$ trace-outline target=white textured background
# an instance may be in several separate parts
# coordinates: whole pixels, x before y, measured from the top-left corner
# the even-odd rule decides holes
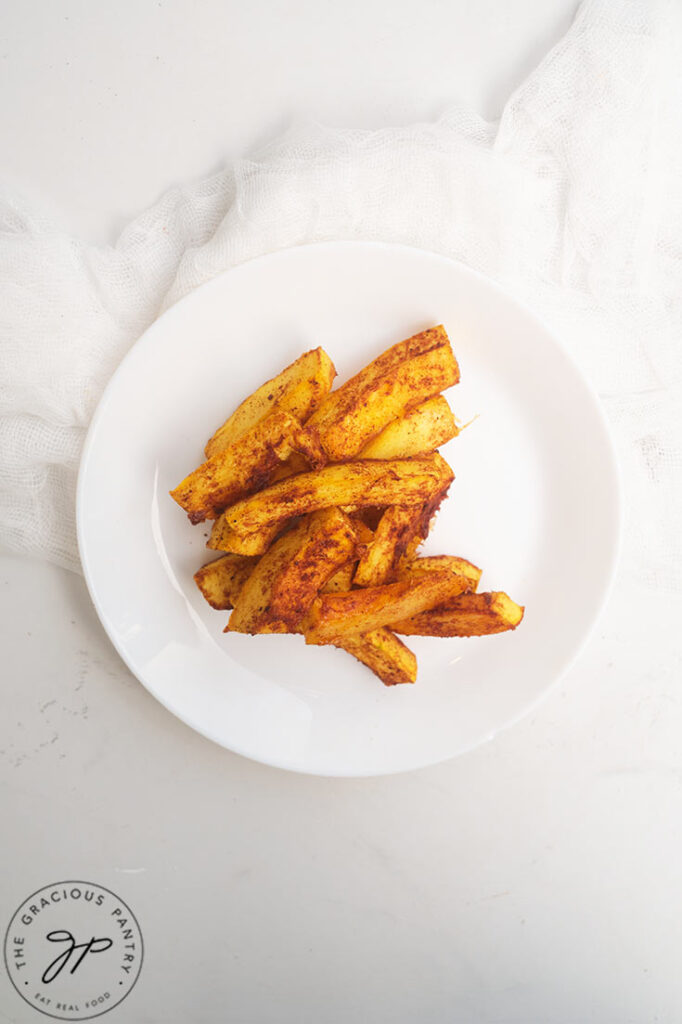
[[[649,594],[647,635],[639,635],[617,592],[588,651],[535,715],[464,759],[404,777],[348,782],[290,776],[242,760],[198,738],[159,707],[127,673],[101,630],[80,578],[42,564],[6,555],[0,573],[3,711],[0,723],[0,774],[3,839],[0,857],[0,932],[17,904],[35,888],[62,877],[84,877],[115,889],[136,911],[147,943],[146,960],[137,989],[108,1019],[126,1022],[346,1023],[356,1021],[476,1024],[675,1024],[682,1019],[680,849],[682,822],[680,661],[661,640],[680,628],[666,595]],[[453,99],[493,118],[518,83],[569,24],[575,5],[564,1],[464,2],[286,2],[13,2],[0,10],[0,119],[4,181],[60,211],[65,226],[94,241],[113,240],[122,224],[172,184],[206,172],[268,137],[300,114],[336,124],[372,126],[434,116]],[[43,1019],[18,999],[0,970],[0,1019],[19,1022]]]

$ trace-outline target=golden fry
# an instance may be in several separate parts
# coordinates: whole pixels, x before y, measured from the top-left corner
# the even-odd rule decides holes
[[[215,609],[226,610],[232,608],[249,576],[257,563],[258,558],[231,554],[225,555],[205,565],[194,574],[194,580],[208,603]]]
[[[333,363],[323,349],[319,347],[302,355],[275,377],[265,383],[246,399],[216,432],[206,445],[205,454],[209,458],[228,447],[241,437],[275,408],[290,414],[300,422],[304,422],[320,404],[330,389],[336,373]]]
[[[337,509],[328,509],[319,512],[302,521],[279,539],[261,559],[246,582],[236,602],[226,630],[252,633],[297,632],[300,621],[307,612],[320,591],[341,567],[355,558],[357,545],[354,528],[349,518]]]
[[[355,528],[357,538],[361,549],[360,554],[363,555],[367,547],[373,542],[374,536],[373,532],[363,519],[360,514],[356,513],[350,516]],[[350,585],[349,587],[345,589],[350,589]]]
[[[227,448],[219,451],[190,474],[169,494],[186,511],[193,524],[216,516],[237,499],[264,486],[277,465],[289,457],[299,443],[302,434],[300,424],[286,412],[275,410]]]
[[[226,513],[226,522],[240,535],[256,532],[290,517],[305,514],[324,507],[353,505],[364,506],[413,505],[422,503],[424,495],[447,490],[454,476],[449,466],[438,454],[408,460],[360,461],[327,466],[316,472],[304,473],[284,480],[234,504]]]
[[[425,454],[436,449],[457,435],[460,431],[446,399],[441,394],[416,406],[401,417],[392,421],[378,434],[363,447],[359,454],[359,458],[382,459],[409,457]]]
[[[357,557],[357,544],[355,531],[351,520],[338,509],[332,508],[313,513],[309,518],[307,538],[274,581],[271,589],[268,616],[271,621],[283,624],[291,631],[295,630],[319,593],[340,568]]]
[[[342,414],[319,435],[320,443],[327,457],[333,461],[356,457],[366,443],[394,419],[402,415],[407,407],[455,384],[457,380],[457,365],[450,349],[443,347],[427,352],[408,361],[382,380],[354,406]]]
[[[421,508],[397,505],[387,508],[378,524],[371,541],[358,563],[353,582],[356,586],[363,587],[377,586],[391,581],[410,541],[418,531],[421,520]]]
[[[323,644],[333,642],[350,634],[365,632],[411,617],[419,612],[442,604],[455,590],[457,578],[450,572],[434,573],[417,574],[412,578],[376,587],[353,590],[345,593],[324,594],[314,602],[304,626],[307,644]]]
[[[445,329],[441,326],[421,333],[391,348],[326,399],[309,421],[306,428],[309,434],[317,438],[329,459],[335,461],[355,457],[367,442],[381,431],[390,422],[403,414],[407,408],[432,397],[459,380],[459,370]]]
[[[285,624],[273,622],[270,615],[270,603],[272,590],[279,576],[306,541],[308,534],[308,522],[302,521],[278,539],[259,561],[240,592],[224,632],[237,632],[253,634],[264,632],[289,632]]]
[[[483,571],[472,563],[460,557],[445,555],[416,558],[409,562],[401,565],[398,574],[398,578],[407,578],[416,573],[450,571],[462,580],[462,593],[476,591]]]
[[[400,562],[399,568],[410,563],[415,560],[418,550],[424,539],[421,535],[415,535],[408,543],[403,557]]]
[[[488,635],[515,629],[523,618],[524,608],[518,605],[503,592],[465,593],[444,602],[436,607],[393,622],[391,628],[404,635],[418,635],[448,637],[456,636],[463,637]]]
[[[364,633],[346,637],[335,641],[334,645],[348,652],[368,667],[388,686],[416,682],[417,664],[415,655],[396,635],[386,628],[381,628]]]
[[[432,520],[448,489],[447,485],[436,488],[423,505],[416,507],[393,506],[386,509],[374,532],[372,543],[368,545],[358,564],[354,580],[356,586],[377,586],[398,578],[401,566],[412,561],[418,547],[428,534]],[[425,489],[424,496],[429,494]]]
[[[259,555],[265,553],[275,538],[281,531],[286,522],[278,523],[246,535],[239,535],[230,526],[223,512],[219,517],[214,521],[210,537],[207,543],[208,548],[244,555]],[[298,452],[294,452],[288,459],[277,466],[270,479],[272,483],[310,469],[309,463]]]
[[[336,593],[350,590],[352,582],[355,566],[353,562],[349,562],[340,568],[327,582],[321,589],[321,593]]]
[[[419,333],[388,348],[339,388],[329,393],[315,412],[310,418],[309,425],[322,430],[334,420],[338,413],[351,404],[356,403],[363,391],[371,389],[372,385],[405,361],[448,342],[447,334],[443,326],[439,325]]]
[[[207,544],[208,548],[241,555],[261,555],[266,552],[274,540],[286,525],[286,521],[278,523],[244,535],[237,534],[226,521],[225,512],[214,521],[211,533]]]
[[[286,460],[278,465],[270,478],[269,483],[272,484],[288,477],[304,472],[309,471],[311,467],[309,462],[299,452],[295,451]]]

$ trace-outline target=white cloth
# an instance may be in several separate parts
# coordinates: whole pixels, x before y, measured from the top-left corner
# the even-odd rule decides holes
[[[533,307],[568,345],[600,393],[614,429],[624,473],[627,503],[626,572],[640,581],[679,592],[682,582],[682,543],[675,514],[682,508],[682,411],[682,140],[679,5],[651,0],[587,0],[568,33],[506,105],[499,125],[453,109],[436,122],[375,131],[333,131],[318,125],[298,125],[267,149],[211,178],[172,191],[125,230],[115,248],[82,245],[4,193],[0,203],[0,542],[78,570],[74,520],[74,492],[80,450],[88,423],[108,378],[128,349],[160,311],[218,272],[266,252],[310,241],[343,238],[405,242],[452,256],[487,274]]]

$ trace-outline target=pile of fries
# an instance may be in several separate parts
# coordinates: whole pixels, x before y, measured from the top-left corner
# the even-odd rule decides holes
[[[309,351],[248,397],[213,435],[205,447],[206,461],[169,493],[195,523],[214,520],[208,547],[224,553],[198,570],[193,579],[213,609],[232,610],[225,632],[302,634],[307,644],[332,645],[346,650],[371,669],[387,685],[416,681],[416,657],[397,635],[478,636],[516,628],[525,611],[502,592],[476,593],[482,571],[465,559],[449,555],[418,557],[417,552],[455,475],[436,449],[460,432],[442,391],[459,382],[459,369],[444,326],[433,327],[391,347],[343,385],[332,391],[336,368],[322,348]]]

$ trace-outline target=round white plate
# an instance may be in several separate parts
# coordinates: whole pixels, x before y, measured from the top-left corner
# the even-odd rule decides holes
[[[618,477],[612,446],[598,401],[565,351],[535,317],[485,279],[444,258],[407,247],[340,241],[291,249],[249,262],[206,284],[165,313],[135,345],[108,385],[93,421],[84,450],[78,488],[78,526],[81,557],[91,595],[106,630],[129,668],[158,700],[191,727],[233,751],[279,767],[318,774],[352,776],[396,772],[438,762],[476,746],[525,713],[574,658],[598,614],[614,570],[620,522]],[[484,568],[480,590],[505,590],[527,610],[516,632],[481,638],[407,638],[420,663],[417,685],[387,688],[344,651],[305,646],[301,637],[223,634],[228,613],[211,610],[193,584],[192,572],[215,555],[204,548],[209,525],[192,526],[167,492],[202,461],[204,441],[246,395],[304,351],[321,344],[333,358],[342,382],[391,344],[438,322],[446,325],[461,371],[461,383],[447,394],[457,417],[474,422],[442,450],[457,475],[423,551],[462,555]]]

